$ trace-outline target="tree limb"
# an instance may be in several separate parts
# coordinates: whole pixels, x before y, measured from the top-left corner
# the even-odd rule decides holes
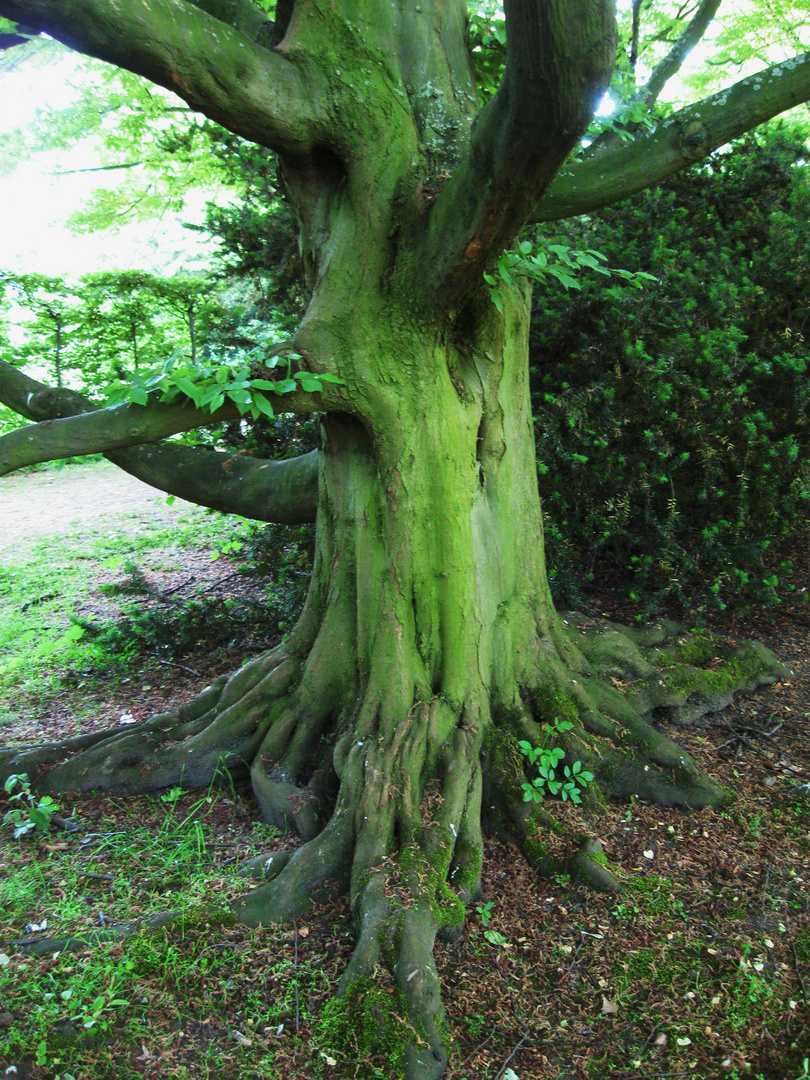
[[[186,0],[53,0],[0,0],[0,15],[28,25],[78,51],[127,69],[175,92],[191,106],[236,133],[289,156],[305,156],[321,136],[327,121],[322,108],[325,97],[313,71],[306,72],[280,53],[255,44],[251,37],[256,28],[236,29]],[[224,0],[217,7],[233,7],[236,26],[244,25],[245,4],[229,4]],[[213,0],[203,0],[202,6],[214,6]]]
[[[646,84],[632,95],[631,102],[650,107],[654,104],[667,82],[677,74],[689,54],[702,38],[715,16],[723,0],[701,0],[697,12],[667,54],[654,68]],[[621,141],[622,135],[616,129],[608,129],[595,139],[584,156],[589,158],[605,152]],[[640,5],[638,1],[633,4],[633,38],[630,57],[631,67],[635,68],[638,52],[638,40]],[[630,124],[622,127],[622,133],[632,133],[639,130],[640,124]]]
[[[190,403],[150,403],[145,406],[127,405],[84,412],[59,419],[44,421],[13,430],[0,438],[0,476],[29,465],[90,453],[103,453],[158,441],[168,436],[209,424],[215,424],[240,419],[240,414],[235,405],[229,402],[211,414],[203,412]],[[284,412],[309,412],[322,410],[324,406],[319,400],[327,395],[298,391],[285,396]]]
[[[723,0],[702,0],[696,13],[667,55],[656,65],[649,79],[636,97],[648,106],[656,101],[667,82],[679,71],[686,58],[703,37],[717,12]]]
[[[740,81],[731,87],[680,111],[657,126],[653,131],[596,156],[571,163],[560,172],[540,201],[533,216],[535,222],[552,221],[595,211],[663,181],[683,168],[702,160],[719,147],[775,116],[810,99],[810,51]]]
[[[156,446],[143,446],[105,454],[112,463],[154,487],[194,503],[227,513],[232,513],[255,520],[289,525],[315,522],[317,508],[319,452],[315,451],[285,460],[266,460],[200,447],[188,447],[176,444],[164,444]]]
[[[493,254],[507,246],[589,123],[598,102],[608,84],[615,63],[615,22],[611,0],[505,0],[507,31],[507,63],[501,86],[476,119],[468,157],[457,169],[432,208],[422,265],[433,269],[425,278],[425,287],[441,294],[441,303],[452,305],[467,287],[480,285],[481,275]]]
[[[258,520],[286,524],[314,522],[317,508],[318,456],[316,451],[287,460],[271,461],[218,451],[205,447],[189,447],[171,443],[139,446],[109,452],[105,455],[112,463],[157,489],[210,508]],[[0,401],[27,418],[37,422],[88,413],[93,404],[76,391],[51,388],[31,378],[5,362],[0,361]]]
[[[176,433],[191,430],[206,422],[216,423],[238,419],[239,415],[235,405],[227,404],[207,418],[190,403],[168,404],[150,404],[146,406],[125,405],[83,413],[56,420],[44,421],[13,430],[0,438],[0,476],[29,465],[85,454],[100,453],[156,441]]]

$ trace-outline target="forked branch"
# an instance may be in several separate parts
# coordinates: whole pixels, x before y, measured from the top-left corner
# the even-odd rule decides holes
[[[507,62],[501,86],[476,119],[467,159],[458,167],[431,212],[424,265],[435,268],[425,281],[448,304],[453,305],[469,286],[480,284],[481,274],[493,255],[509,244],[589,122],[614,68],[616,32],[611,0],[506,0]]]

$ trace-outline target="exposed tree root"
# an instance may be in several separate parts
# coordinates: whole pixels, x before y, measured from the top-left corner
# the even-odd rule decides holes
[[[304,842],[295,852],[267,853],[242,868],[263,883],[231,906],[237,920],[253,925],[290,920],[339,891],[349,891],[357,932],[356,948],[338,989],[345,996],[358,995],[386,971],[396,987],[390,1007],[399,1010],[404,1074],[410,1080],[435,1080],[447,1066],[441,998],[432,949],[437,933],[450,937],[462,932],[467,904],[479,895],[484,828],[516,844],[542,875],[565,871],[597,888],[619,890],[596,838],[568,835],[546,802],[523,802],[521,784],[531,776],[517,741],[563,748],[566,762],[581,761],[596,779],[582,791],[586,811],[595,818],[606,797],[633,795],[665,805],[720,805],[729,795],[653,723],[656,710],[667,710],[681,722],[727,700],[739,685],[746,688],[787,675],[787,670],[760,646],[729,653],[706,635],[682,634],[665,625],[631,635],[607,623],[591,623],[568,615],[555,629],[554,647],[538,637],[536,665],[527,664],[510,702],[473,696],[454,706],[438,692],[423,701],[387,670],[383,680],[372,671],[360,698],[326,637],[317,634],[309,650],[301,627],[289,643],[249,663],[232,677],[218,680],[190,704],[127,729],[101,732],[34,749],[14,748],[0,755],[0,776],[27,770],[40,790],[144,792],[176,784],[205,785],[223,771],[250,778],[265,820],[295,828]],[[72,947],[137,932],[134,924],[56,942],[24,943],[36,952]],[[565,857],[552,856],[545,838],[557,833],[569,848]]]
[[[105,942],[122,940],[145,931],[169,928],[175,925],[182,925],[183,913],[179,911],[170,911],[118,924],[114,926],[59,938],[28,938],[8,940],[4,942],[4,946],[10,946],[27,955],[45,955],[49,953],[68,951],[78,951]]]

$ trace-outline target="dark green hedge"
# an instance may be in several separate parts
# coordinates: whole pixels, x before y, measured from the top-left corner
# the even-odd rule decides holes
[[[722,603],[741,590],[758,599],[773,595],[779,581],[763,570],[773,541],[803,526],[808,511],[808,369],[810,303],[810,153],[803,139],[786,126],[774,125],[741,141],[667,185],[572,225],[565,238],[572,246],[602,250],[611,266],[652,273],[659,282],[637,290],[596,275],[581,279],[581,292],[536,289],[533,325],[533,396],[540,488],[544,500],[551,579],[559,600],[570,601],[598,575],[613,574],[632,595],[651,604],[667,596],[688,604],[708,595]]]

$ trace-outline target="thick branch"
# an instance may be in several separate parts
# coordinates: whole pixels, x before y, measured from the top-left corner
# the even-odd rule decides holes
[[[188,447],[172,444],[150,447],[136,447],[107,454],[109,461],[154,487],[206,507],[256,520],[290,525],[314,522],[317,508],[319,453],[315,451],[287,460],[260,460],[201,447]]]
[[[615,54],[615,23],[611,0],[506,0],[507,62],[502,84],[479,116],[473,128],[470,151],[433,207],[422,265],[434,269],[424,280],[431,292],[441,292],[444,303],[454,303],[468,286],[480,284],[481,274],[493,255],[507,246],[589,122],[613,70]]]
[[[0,14],[46,33],[74,49],[137,73],[175,92],[196,109],[238,134],[292,157],[306,154],[319,139],[317,114],[325,97],[310,70],[305,77],[300,68],[280,53],[262,48],[247,35],[184,0],[55,0],[0,0]]]
[[[314,452],[284,461],[269,461],[219,452],[203,447],[189,447],[166,443],[145,447],[138,446],[106,453],[107,458],[119,467],[154,487],[200,505],[258,520],[286,524],[297,524],[314,521],[317,508],[318,454]],[[36,422],[83,414],[92,410],[92,403],[75,391],[54,389],[33,379],[6,362],[0,361],[0,401],[27,418]]]
[[[156,441],[176,433],[191,430],[206,423],[217,423],[238,419],[239,413],[235,405],[227,404],[208,417],[189,403],[168,405],[155,403],[144,406],[127,405],[91,411],[60,419],[41,422],[13,430],[0,438],[0,476],[29,465],[85,454],[100,453]]]
[[[746,78],[731,87],[679,112],[659,125],[655,130],[607,152],[571,164],[562,170],[539,203],[533,217],[536,222],[552,221],[595,211],[663,181],[680,170],[703,159],[716,149],[773,117],[810,99],[810,56],[808,52]]]
[[[53,388],[33,379],[22,371],[5,361],[0,360],[0,402],[15,412],[29,420],[38,421],[58,418],[84,412],[93,407],[83,395],[71,390]]]
[[[0,438],[0,476],[29,465],[83,454],[102,453],[158,441],[171,435],[209,424],[216,424],[241,418],[236,406],[230,403],[210,414],[198,409],[189,403],[150,403],[145,406],[127,405],[84,412],[61,419],[44,421],[11,431]],[[325,406],[319,400],[326,395],[295,392],[285,396],[284,412],[317,412]]]

